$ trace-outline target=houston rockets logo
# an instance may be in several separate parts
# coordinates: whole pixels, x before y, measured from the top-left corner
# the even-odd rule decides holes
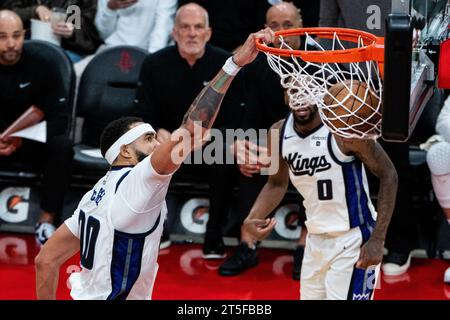
[[[130,52],[126,51],[122,51],[120,54],[120,59],[116,66],[118,66],[121,72],[125,73],[129,73],[131,69],[133,69],[136,65],[136,64],[133,60],[131,55]]]
[[[25,187],[16,188],[12,187],[3,190],[0,194],[0,219],[8,223],[19,223],[27,220],[28,216],[30,189]]]

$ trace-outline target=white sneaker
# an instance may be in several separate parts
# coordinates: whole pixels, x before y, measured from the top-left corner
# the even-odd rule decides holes
[[[35,238],[38,245],[44,245],[51,236],[52,236],[56,229],[51,223],[45,222],[40,223],[38,222],[35,227]]]
[[[160,250],[166,249],[167,248],[171,246],[171,240],[169,239],[167,240],[165,240],[160,242],[160,247],[159,245]]]
[[[170,247],[171,243],[170,236],[169,232],[164,229],[160,240],[160,244],[159,249],[162,250],[167,248]]]
[[[444,274],[444,283],[449,284],[450,284],[450,267],[448,268],[447,269]]]
[[[382,270],[385,275],[390,276],[398,276],[404,274],[409,269],[411,260],[411,254],[407,255],[406,254],[394,253],[389,253],[386,259],[387,262],[382,264]]]

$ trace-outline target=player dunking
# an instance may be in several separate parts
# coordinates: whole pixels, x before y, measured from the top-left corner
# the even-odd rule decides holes
[[[397,175],[392,163],[380,145],[375,140],[345,140],[334,135],[323,125],[316,106],[312,105],[293,108],[290,102],[291,112],[286,119],[278,122],[272,126],[271,137],[281,130],[280,140],[279,171],[269,177],[268,181],[260,193],[245,221],[244,227],[259,240],[265,238],[275,226],[275,219],[264,219],[283,199],[290,180],[304,198],[307,219],[306,224],[308,233],[301,273],[301,299],[370,299],[373,292],[375,268],[367,268],[380,264],[382,260],[384,239],[394,206],[397,186]],[[378,196],[378,216],[371,202],[364,167],[368,168],[381,181]]]
[[[194,145],[201,145],[207,130],[212,126],[219,110],[220,104],[234,77],[241,67],[253,61],[257,55],[254,39],[261,38],[268,42],[273,42],[274,33],[268,28],[249,36],[243,46],[227,61],[222,69],[197,97],[186,114],[180,128],[173,133],[171,139],[161,144],[157,143],[155,132],[151,126],[142,122],[139,118],[124,118],[114,121],[105,128],[101,138],[101,152],[112,167],[107,174],[88,192],[84,195],[72,217],[61,226],[43,247],[36,259],[36,287],[38,299],[55,299],[59,267],[72,256],[80,250],[82,271],[70,275],[71,295],[74,299],[150,299],[158,267],[157,260],[159,244],[166,212],[164,201],[171,177]],[[176,162],[172,157],[174,151],[180,157],[178,150],[185,153]]]

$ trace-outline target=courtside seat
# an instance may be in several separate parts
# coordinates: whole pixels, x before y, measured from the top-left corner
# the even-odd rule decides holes
[[[141,66],[148,53],[142,49],[130,46],[117,46],[101,52],[88,64],[81,78],[77,97],[76,116],[83,119],[81,134],[81,141],[75,145],[74,168],[74,179],[78,178],[90,180],[95,180],[102,176],[109,166],[103,158],[86,154],[86,151],[98,149],[101,132],[108,123],[120,117],[132,115]]]
[[[48,61],[53,65],[56,65],[60,73],[63,80],[63,84],[69,100],[69,106],[72,107],[74,101],[75,83],[75,78],[76,78],[72,62],[66,53],[62,48],[51,43],[45,41],[35,40],[27,40],[24,44],[24,50],[25,50]]]
[[[32,55],[37,57],[40,61],[44,60],[50,62],[50,64],[55,66],[60,73],[69,103],[69,107],[73,110],[73,103],[75,87],[75,73],[72,63],[64,50],[60,47],[45,41],[35,40],[28,40],[25,41],[23,50]],[[19,182],[19,180],[36,180],[40,177],[39,173],[25,165],[18,163],[14,163],[14,166],[10,168],[6,168],[2,167],[0,171],[0,180],[14,181]],[[68,134],[71,129],[72,117],[69,120]]]

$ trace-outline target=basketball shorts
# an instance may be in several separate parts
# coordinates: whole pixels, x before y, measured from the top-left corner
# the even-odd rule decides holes
[[[360,254],[360,249],[363,243],[363,238],[360,228],[354,228],[348,231],[334,234],[308,234],[306,241],[304,257],[302,265],[300,287],[300,299],[305,300],[368,300],[372,299],[379,272],[380,265],[371,267],[366,270],[355,268]]]

